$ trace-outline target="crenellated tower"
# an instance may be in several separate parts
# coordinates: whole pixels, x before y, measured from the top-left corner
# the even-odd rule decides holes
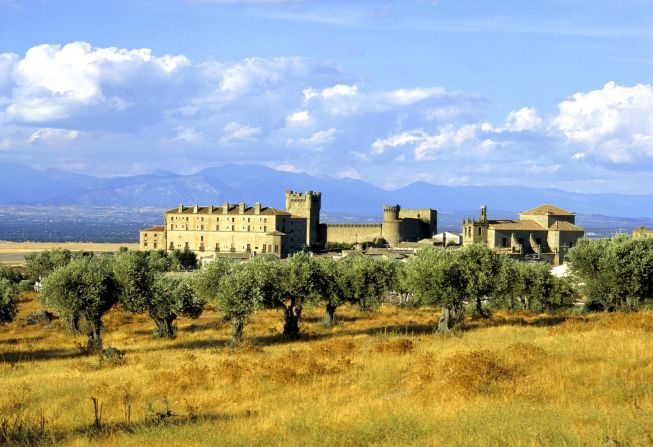
[[[382,234],[384,239],[392,246],[397,245],[401,240],[401,224],[402,222],[399,217],[400,209],[400,205],[384,205],[384,219],[382,225]]]
[[[319,244],[319,236],[318,231],[320,218],[321,202],[321,192],[307,191],[303,193],[290,190],[286,192],[286,210],[293,215],[303,217],[307,219],[307,236],[306,245],[311,247]]]

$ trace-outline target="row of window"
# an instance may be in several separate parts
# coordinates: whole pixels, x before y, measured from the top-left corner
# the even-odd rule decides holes
[[[237,227],[234,225],[230,226],[228,225],[224,226],[216,225],[215,231],[237,231]],[[189,230],[188,225],[176,224],[170,224],[170,230]],[[247,231],[245,232],[255,231],[254,228],[248,225],[246,226],[241,226],[241,231]],[[257,231],[268,232],[268,226],[259,226]],[[205,225],[197,225],[195,230],[205,231]]]
[[[278,254],[280,248],[279,244],[262,244],[260,247],[260,253],[271,253]],[[236,247],[234,243],[220,245],[219,243],[215,243],[214,251],[219,252],[236,252]],[[242,245],[242,250],[246,252],[252,252],[251,244],[247,243],[247,244]],[[199,252],[204,252],[206,248],[203,242],[198,247]],[[184,249],[193,249],[188,242],[184,242]],[[174,243],[170,241],[169,250],[175,250]],[[254,246],[254,252],[259,252],[259,246]],[[180,243],[177,248],[182,248]],[[148,247],[146,243],[144,247]],[[154,244],[154,248],[156,248],[156,244]],[[284,249],[282,245],[280,249]]]
[[[171,216],[170,221],[180,221],[189,222],[189,216]],[[235,222],[235,217],[227,217],[222,220],[224,221],[229,222]],[[251,217],[242,217],[240,220],[244,222],[251,222]],[[259,217],[257,222],[267,223],[267,218]],[[204,223],[204,217],[200,217],[200,221]],[[216,222],[220,222],[220,217],[216,217]],[[253,219],[256,221],[256,218]],[[207,221],[209,220],[207,217]]]

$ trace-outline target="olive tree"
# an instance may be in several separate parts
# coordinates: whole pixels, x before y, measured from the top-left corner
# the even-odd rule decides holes
[[[420,303],[440,306],[441,311],[437,329],[438,332],[447,332],[464,322],[463,304],[466,293],[465,271],[459,259],[454,250],[438,248],[428,248],[418,252],[407,264],[406,279],[409,288]]]
[[[54,250],[45,251],[38,253],[32,253],[25,255],[27,270],[29,277],[35,281],[40,281],[57,268],[65,265],[69,263],[73,257],[73,255],[71,251],[63,249],[52,249]]]
[[[342,261],[341,272],[345,297],[348,302],[358,305],[361,310],[370,310],[376,308],[382,303],[384,295],[393,286],[395,275],[395,264],[390,261],[372,258],[365,256],[356,256]]]
[[[0,324],[13,321],[17,314],[18,308],[18,292],[15,285],[12,282],[5,278],[0,278]]]
[[[116,278],[120,286],[120,301],[126,310],[136,313],[147,313],[156,325],[155,336],[165,338],[174,338],[176,334],[174,323],[178,316],[199,317],[203,309],[204,301],[196,295],[189,281],[179,277],[165,276],[161,270],[167,266],[158,259],[153,262],[149,252],[127,251],[117,255],[113,265]]]
[[[346,284],[345,283],[345,270],[348,264],[342,261],[335,261],[329,258],[319,258],[318,261],[321,265],[322,270],[325,277],[325,289],[323,299],[325,306],[325,314],[323,324],[328,327],[335,325],[335,314],[338,307],[348,302],[348,294],[345,293]]]
[[[186,246],[183,250],[176,249],[171,252],[170,257],[171,257],[173,266],[176,267],[176,270],[191,270],[197,268],[197,255]]]
[[[285,261],[279,262],[278,280],[282,286],[282,293],[266,296],[266,306],[283,310],[284,320],[283,334],[291,338],[300,338],[299,320],[304,307],[315,305],[330,293],[330,285],[328,279],[328,273],[323,267],[322,263],[318,262],[313,256],[307,253],[298,253],[291,256]]]
[[[496,277],[494,293],[491,305],[495,308],[505,308],[512,310],[517,308],[524,293],[524,285],[520,272],[519,261],[514,260],[507,256],[500,256],[500,262],[499,271]]]
[[[475,302],[474,315],[481,317],[488,317],[488,315],[482,306],[482,299],[491,295],[495,288],[496,278],[499,273],[501,264],[497,254],[490,248],[483,244],[473,244],[461,248],[457,253],[464,274],[466,299]]]
[[[88,353],[101,351],[102,347],[101,332],[103,315],[118,301],[120,294],[119,286],[114,274],[112,266],[112,259],[106,256],[100,257],[83,257],[74,259],[66,265],[56,269],[44,279],[40,295],[40,301],[45,307],[54,308],[63,316],[80,315],[86,320],[88,341],[87,348]]]
[[[22,274],[17,270],[7,266],[0,265],[0,278],[8,280],[11,284],[17,284],[21,282],[24,278]]]
[[[169,274],[165,275],[161,274],[157,274],[154,279],[153,292],[150,300],[147,304],[147,313],[155,321],[157,328],[155,334],[157,337],[173,339],[176,335],[176,329],[174,325],[175,320],[180,316],[195,319],[201,315],[204,309],[205,301],[196,294],[190,279]]]
[[[612,239],[605,239],[593,240],[583,239],[567,253],[567,260],[572,274],[581,285],[581,289],[586,297],[586,307],[590,310],[601,310],[612,311],[620,309],[632,310],[637,309],[640,303],[653,299],[653,239],[633,239],[623,234]]]
[[[281,285],[282,278],[280,276],[282,272],[280,262],[260,257],[245,263],[230,265],[220,279],[217,294],[211,294],[213,302],[218,310],[224,313],[224,318],[232,324],[232,344],[237,345],[242,341],[244,327],[253,313],[262,308],[268,303],[278,302],[284,295],[284,291]],[[216,272],[212,273],[217,276]]]

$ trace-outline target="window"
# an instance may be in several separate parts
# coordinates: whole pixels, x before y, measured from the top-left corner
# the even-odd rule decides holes
[[[481,236],[481,227],[479,227],[478,230],[478,235]]]
[[[508,247],[508,241],[507,237],[503,237],[502,240],[502,247]]]
[[[156,240],[153,244],[153,249],[157,249],[157,243]]]
[[[251,251],[251,247],[249,243],[246,245],[246,251],[249,252]]]
[[[144,241],[144,244],[143,244],[146,249],[148,245],[147,241]]]
[[[279,252],[279,246],[280,245],[276,244],[274,246],[274,252],[277,253]]]
[[[215,250],[216,252],[220,251],[219,248],[219,243],[216,243],[215,246]]]
[[[204,239],[204,235],[201,235],[200,238],[200,239],[203,243]]]
[[[189,242],[185,242],[185,248],[188,249],[189,249]]]

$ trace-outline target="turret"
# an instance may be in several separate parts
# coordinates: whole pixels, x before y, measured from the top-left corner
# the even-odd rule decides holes
[[[384,205],[384,219],[382,225],[382,234],[384,239],[392,246],[394,246],[401,242],[401,220],[399,219],[400,205]]]

